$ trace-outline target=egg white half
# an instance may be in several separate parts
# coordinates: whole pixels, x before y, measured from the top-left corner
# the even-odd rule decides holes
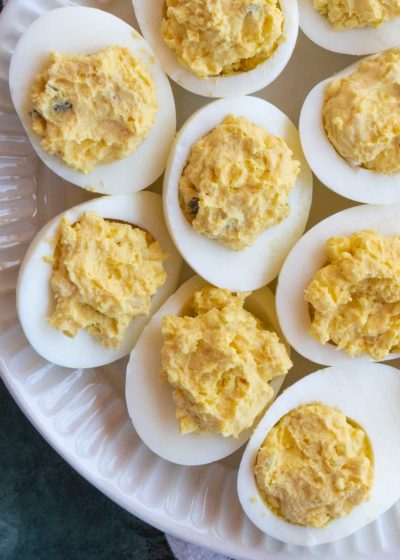
[[[315,86],[308,95],[301,110],[299,125],[299,132],[304,153],[311,168],[320,181],[330,189],[343,197],[360,202],[382,204],[400,203],[400,173],[387,175],[363,168],[349,162],[341,157],[329,140],[324,128],[322,120],[322,111],[324,100],[324,93],[327,86],[332,80],[351,75],[357,68],[360,63],[356,63]]]
[[[169,82],[145,40],[129,25],[109,13],[96,9],[76,6],[56,9],[48,12],[39,18],[27,29],[18,42],[11,60],[9,76],[11,96],[16,110],[37,154],[52,171],[74,184],[89,190],[105,194],[123,194],[137,191],[147,187],[159,177],[164,170],[169,152],[176,130],[175,104]],[[63,54],[90,54],[112,45],[127,47],[135,57],[147,67],[156,86],[159,107],[156,113],[154,122],[147,137],[130,156],[110,164],[100,164],[90,174],[86,175],[67,166],[59,157],[48,154],[40,145],[41,137],[31,130],[29,112],[31,108],[29,97],[30,87],[34,79],[47,65],[50,51],[57,51]]]
[[[307,37],[312,41],[321,47],[333,52],[352,55],[363,55],[375,53],[400,45],[400,17],[385,22],[378,27],[370,27],[342,30],[335,30],[329,20],[317,12],[313,6],[312,0],[299,0],[299,17],[300,27]]]
[[[54,252],[54,240],[62,217],[66,216],[70,223],[77,222],[85,211],[93,211],[105,218],[118,220],[133,224],[151,233],[160,244],[164,252],[170,256],[163,263],[167,276],[166,281],[153,296],[150,317],[177,287],[182,261],[171,240],[164,222],[160,195],[148,192],[143,192],[130,195],[122,195],[99,197],[67,210],[53,219],[39,231],[29,247],[20,269],[17,286],[17,310],[23,330],[32,347],[43,357],[49,361],[62,366],[74,368],[85,368],[99,366],[110,363],[128,354],[132,349],[147,322],[149,317],[138,317],[133,320],[128,328],[120,346],[115,349],[106,348],[84,329],[80,330],[75,338],[69,338],[60,331],[50,326],[47,320],[52,308],[54,300],[50,284],[52,265],[45,261],[46,257],[52,257]]]
[[[311,325],[308,303],[304,299],[304,291],[312,280],[318,270],[326,264],[326,243],[329,238],[336,236],[349,236],[354,232],[367,229],[376,231],[386,235],[400,235],[400,205],[363,205],[344,210],[329,217],[319,223],[311,229],[298,241],[289,254],[283,266],[279,276],[276,294],[276,303],[279,322],[284,335],[290,344],[297,352],[315,363],[334,366],[339,365],[373,362],[372,358],[365,355],[352,358],[343,350],[337,350],[336,346],[329,343],[323,345],[313,338],[308,331]],[[398,358],[400,354],[389,354],[388,360]]]
[[[264,62],[260,64],[254,69],[244,73],[220,77],[213,77],[202,79],[180,65],[173,50],[169,48],[163,39],[160,30],[163,17],[164,0],[132,0],[139,26],[144,36],[151,46],[167,74],[177,83],[190,92],[207,97],[228,97],[248,94],[262,89],[278,77],[290,59],[296,43],[298,31],[299,19],[297,3],[292,0],[280,0],[280,6],[284,16],[284,22],[283,31],[285,38],[278,46],[274,53]]]
[[[258,425],[246,448],[241,461],[238,477],[238,493],[241,504],[247,515],[260,530],[280,540],[294,545],[311,546],[330,542],[347,536],[371,522],[393,505],[400,496],[400,479],[398,475],[400,467],[400,372],[395,368],[380,364],[356,364],[349,366],[334,367],[321,370],[305,377],[284,391],[282,395],[276,399]],[[345,517],[333,520],[325,528],[310,528],[292,524],[274,515],[263,500],[255,480],[254,468],[259,448],[272,427],[286,414],[295,407],[312,402],[318,402],[337,408],[364,429],[371,443],[374,461],[374,475],[371,500],[357,506]]]
[[[136,430],[143,441],[151,450],[166,460],[183,465],[199,465],[213,462],[231,454],[245,443],[250,436],[252,430],[248,429],[237,438],[223,436],[219,434],[201,435],[192,434],[182,435],[176,417],[176,406],[172,396],[172,390],[169,384],[160,380],[161,358],[161,350],[164,343],[161,330],[163,317],[167,315],[181,315],[194,293],[206,286],[207,282],[198,276],[193,276],[176,291],[152,318],[143,332],[131,354],[126,376],[126,398],[129,414]],[[267,327],[272,327],[278,334],[280,341],[284,340],[280,330],[275,311],[274,297],[271,291],[266,287],[251,294],[245,302],[245,308],[262,320]],[[285,376],[278,376],[270,382],[276,396],[283,382]]]
[[[253,97],[239,97],[212,102],[196,112],[188,119],[179,132],[173,145],[164,178],[163,199],[165,216],[172,237],[182,256],[197,273],[214,285],[234,291],[251,291],[269,283],[277,275],[288,252],[304,231],[310,210],[312,198],[312,175],[303,155],[297,130],[285,114],[271,104],[261,99]],[[178,197],[178,184],[192,145],[221,122],[224,117],[229,114],[247,117],[254,123],[261,126],[267,131],[283,139],[292,151],[294,158],[300,161],[301,169],[289,198],[290,212],[289,216],[279,224],[269,228],[259,235],[255,244],[239,252],[230,250],[220,243],[197,233],[186,219],[180,207]]]

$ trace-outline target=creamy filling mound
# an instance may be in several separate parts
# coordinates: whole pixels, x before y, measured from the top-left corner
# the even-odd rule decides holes
[[[337,79],[330,82],[325,91],[322,115],[323,126],[330,141],[338,153],[349,162],[380,173],[389,175],[400,172],[400,49],[387,51],[376,57],[367,59],[361,62],[357,70],[347,77]]]
[[[31,87],[30,96],[32,108],[30,113],[32,130],[42,137],[41,145],[49,154],[59,156],[68,166],[85,174],[90,173],[98,164],[114,162],[133,153],[138,146],[148,135],[153,124],[158,106],[156,88],[147,68],[133,56],[126,47],[112,46],[90,55],[64,55],[54,52],[50,53],[50,62],[47,68],[37,76]]]
[[[176,404],[176,414],[182,434],[218,432],[224,436],[237,436],[251,426],[275,395],[269,383],[276,376],[285,375],[292,365],[284,345],[280,342],[276,333],[266,329],[259,319],[243,308],[247,293],[236,294],[217,288],[207,287],[195,293],[190,304],[191,316],[164,316],[162,323],[162,333],[163,337],[161,377],[171,385],[173,398]]]
[[[271,429],[260,448],[256,459],[255,470],[256,483],[264,500],[273,513],[291,523],[309,527],[324,527],[333,519],[348,515],[354,507],[370,499],[373,480],[373,458],[369,440],[364,430],[349,419],[339,410],[323,404],[310,403],[291,410]]]
[[[118,348],[131,321],[138,316],[148,316],[150,312],[151,298],[166,279],[166,274],[162,263],[166,257],[159,243],[150,234],[139,228],[123,223],[103,219],[94,212],[85,212],[77,223],[71,225],[64,217],[61,223],[57,235],[55,251],[52,263],[51,286],[54,298],[54,308],[48,320],[51,326],[63,332],[66,336],[75,337],[80,329],[85,328],[105,347]]]
[[[398,0],[313,0],[313,6],[320,14],[328,19],[332,24],[334,29],[339,30],[368,27],[377,27],[386,21],[388,21],[400,16],[400,5]]]
[[[311,322],[310,333],[315,339],[323,344],[331,342],[348,353],[351,357],[366,354],[376,360],[385,359],[389,353],[400,351],[400,236],[385,236],[375,231],[359,231],[348,237],[334,237],[328,240],[326,248],[326,265],[317,272],[305,291],[305,299],[311,306]]]
[[[162,36],[167,45],[174,51],[180,64],[201,78],[231,74],[237,72],[245,72],[252,69],[269,58],[283,39],[283,15],[278,0],[166,0],[161,29]]]
[[[280,223],[289,215],[290,209],[288,200],[301,167],[284,140],[266,132],[262,127],[252,123],[248,118],[229,115],[224,118],[220,124],[192,145],[188,159],[179,182],[179,202],[185,216],[196,232],[221,243],[232,250],[239,251],[254,244],[261,233],[266,229]]]

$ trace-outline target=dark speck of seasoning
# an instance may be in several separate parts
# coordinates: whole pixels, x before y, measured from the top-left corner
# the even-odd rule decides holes
[[[188,206],[189,210],[191,214],[197,214],[199,211],[199,199],[198,197],[194,197],[189,201]]]
[[[57,88],[54,86],[48,83],[47,82],[47,87],[48,87],[54,91],[57,92],[59,91],[58,88]]]
[[[56,112],[65,112],[71,110],[73,106],[72,107],[72,103],[68,101],[64,101],[64,102],[55,103],[53,106],[53,110]]]
[[[43,116],[35,109],[33,109],[29,112],[29,116],[32,118],[35,118]]]

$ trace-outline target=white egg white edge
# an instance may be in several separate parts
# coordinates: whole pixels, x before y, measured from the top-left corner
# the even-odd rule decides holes
[[[267,284],[276,277],[286,256],[295,242],[304,232],[312,202],[312,174],[304,157],[296,128],[284,113],[271,104],[259,98],[247,96],[214,101],[199,110],[188,119],[179,132],[173,145],[164,178],[163,196],[164,212],[171,235],[182,256],[197,273],[214,285],[234,291],[251,291]],[[197,233],[186,219],[180,207],[178,197],[178,188],[179,180],[193,144],[221,122],[227,114],[248,117],[253,123],[262,126],[266,131],[284,139],[301,165],[301,169],[289,198],[290,212],[289,216],[279,224],[265,230],[258,238],[254,245],[241,251],[232,251],[220,243]]]
[[[75,368],[95,367],[107,364],[129,354],[151,316],[174,291],[178,283],[181,269],[182,261],[171,240],[164,222],[160,195],[148,192],[142,192],[129,195],[116,195],[112,197],[99,197],[67,210],[54,218],[40,230],[32,242],[21,265],[17,285],[17,311],[25,335],[35,351],[50,362],[66,367]],[[167,276],[166,280],[153,297],[149,317],[138,317],[133,320],[128,328],[120,346],[116,349],[110,349],[103,346],[83,328],[75,338],[70,338],[48,324],[47,319],[54,304],[54,299],[50,284],[52,265],[45,261],[46,256],[52,258],[54,251],[54,241],[61,218],[65,215],[71,223],[77,222],[85,211],[95,211],[102,217],[124,221],[140,227],[151,233],[155,239],[159,241],[164,252],[168,254],[168,258],[163,263]]]
[[[324,369],[305,377],[287,389],[272,404],[258,425],[246,448],[241,461],[238,476],[238,493],[241,504],[248,517],[260,530],[280,540],[294,545],[311,546],[331,542],[349,535],[371,522],[393,505],[400,496],[400,479],[398,475],[400,467],[400,409],[398,405],[400,397],[400,372],[395,368],[380,364],[358,364],[353,366],[343,366]],[[333,520],[325,528],[312,528],[295,525],[275,516],[265,503],[258,489],[254,475],[254,468],[259,448],[272,427],[287,413],[298,406],[314,402],[322,403],[337,408],[364,429],[371,443],[374,463],[374,474],[371,500],[357,506],[345,517]]]
[[[378,27],[371,27],[343,30],[335,30],[329,20],[317,12],[313,6],[312,0],[299,0],[299,19],[300,27],[306,36],[312,41],[321,47],[332,52],[353,55],[365,55],[374,53],[398,46],[400,45],[400,17],[385,22]]]
[[[313,362],[324,365],[337,366],[348,364],[371,363],[372,359],[366,355],[351,358],[344,350],[337,350],[335,346],[329,343],[323,345],[316,340],[308,333],[311,323],[308,304],[304,299],[304,291],[312,280],[318,270],[326,264],[326,243],[329,238],[337,236],[349,236],[354,232],[368,229],[377,231],[385,235],[400,235],[400,205],[362,205],[344,210],[329,217],[319,223],[311,229],[298,241],[289,254],[279,275],[276,294],[276,305],[279,322],[283,333],[288,342],[297,352]],[[399,353],[391,353],[387,360],[395,359],[400,357]]]
[[[285,67],[289,60],[296,44],[299,22],[299,16],[297,2],[290,0],[280,0],[280,4],[284,17],[283,33],[285,38],[278,46],[274,53],[264,62],[260,64],[253,70],[235,75],[202,79],[180,65],[175,54],[164,41],[160,32],[163,13],[164,0],[133,0],[134,9],[142,33],[153,49],[167,74],[179,85],[190,92],[207,97],[227,97],[250,94],[263,88],[275,80]]]
[[[161,328],[163,317],[167,315],[180,315],[196,291],[209,284],[198,276],[193,276],[177,290],[158,311],[147,325],[133,350],[127,367],[126,380],[126,399],[128,411],[136,431],[147,446],[155,453],[164,459],[177,464],[188,466],[206,464],[220,459],[234,452],[246,442],[252,433],[252,429],[248,429],[237,438],[223,436],[218,434],[202,435],[191,434],[181,435],[176,417],[176,407],[172,397],[172,390],[168,383],[161,381],[159,373],[161,368],[161,351],[163,343]],[[275,312],[274,297],[270,289],[266,287],[251,294],[246,301],[245,307],[263,321],[267,327],[272,326],[284,343]],[[275,397],[283,383],[285,376],[279,376],[270,381]]]
[[[390,204],[400,202],[400,173],[387,175],[366,169],[351,163],[339,155],[329,140],[324,128],[322,120],[322,112],[324,101],[324,93],[328,84],[336,79],[348,76],[358,68],[360,61],[315,86],[308,95],[302,107],[299,123],[299,131],[303,150],[310,167],[323,184],[336,193],[348,199],[364,203],[381,204]]]
[[[168,156],[176,131],[176,117],[174,100],[169,82],[147,43],[136,31],[123,21],[112,15],[101,10],[79,6],[54,9],[39,18],[27,29],[18,42],[11,60],[9,76],[10,90],[14,106],[25,130],[36,152],[43,162],[54,172],[68,181],[85,189],[103,194],[124,194],[141,190],[153,183],[164,171]],[[147,67],[155,84],[159,106],[148,136],[130,156],[113,163],[99,165],[90,174],[86,175],[67,166],[59,157],[48,154],[41,146],[41,137],[31,130],[29,113],[30,109],[29,90],[34,78],[49,64],[49,51],[57,51],[63,54],[89,54],[111,45],[117,45],[127,47],[135,57]]]

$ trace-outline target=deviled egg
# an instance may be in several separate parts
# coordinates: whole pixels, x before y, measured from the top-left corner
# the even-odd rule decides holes
[[[332,52],[353,55],[363,55],[370,54],[394,47],[399,45],[400,23],[400,8],[397,0],[367,0],[363,2],[339,2],[335,0],[299,0],[299,19],[301,29],[309,39],[318,45]]]
[[[37,154],[50,169],[68,181],[89,190],[105,194],[125,194],[146,188],[163,173],[176,129],[175,105],[169,82],[146,42],[137,32],[123,21],[104,11],[83,7],[67,7],[50,11],[36,20],[21,37],[12,56],[9,77],[11,96],[16,110]]]
[[[135,194],[96,198],[68,210],[53,219],[41,229],[32,242],[20,268],[17,286],[17,310],[23,330],[33,348],[46,359],[61,366],[78,368],[95,367],[115,361],[130,352],[149,318],[177,287],[182,262],[169,236],[163,218],[161,197],[155,193],[144,192]]]
[[[397,92],[400,73],[400,49],[394,49],[366,59],[353,65],[315,86],[308,95],[301,110],[299,129],[303,149],[308,162],[316,175],[326,186],[340,195],[355,201],[380,204],[388,204],[400,202],[400,116],[400,98]]]
[[[172,238],[184,258],[195,271],[213,285],[235,291],[246,291],[256,289],[270,282],[278,273],[287,253],[305,229],[312,200],[312,176],[301,150],[297,130],[284,113],[266,101],[252,97],[241,97],[216,101],[202,108],[191,116],[179,132],[172,148],[164,179],[163,198],[165,216]]]
[[[337,365],[393,359],[399,357],[400,343],[398,312],[400,308],[400,205],[383,206],[365,205],[348,209],[328,217],[306,233],[293,248],[286,260],[279,275],[276,297],[277,311],[281,328],[290,345],[311,361],[325,365]]]
[[[400,432],[398,428],[400,421],[400,376],[397,369],[379,364],[356,365],[328,368],[309,375],[288,388],[271,406],[259,423],[244,452],[239,469],[238,482],[239,499],[247,515],[258,528],[275,538],[294,545],[311,546],[330,542],[347,536],[371,522],[393,505],[400,496],[400,480],[398,476],[400,465]]]
[[[277,393],[291,364],[286,348],[282,343],[274,308],[274,296],[267,287],[250,294],[235,294],[211,286],[198,276],[194,276],[179,288],[151,319],[134,348],[127,368],[126,385],[126,398],[129,414],[138,434],[150,449],[165,459],[182,465],[199,465],[218,460],[234,452],[249,438],[253,424]]]
[[[283,70],[290,58],[296,42],[298,30],[298,12],[297,3],[290,0],[242,0],[235,2],[200,0],[133,0],[134,9],[142,33],[153,49],[167,74],[176,82],[190,92],[209,97],[225,97],[249,94],[263,88],[273,81]]]

